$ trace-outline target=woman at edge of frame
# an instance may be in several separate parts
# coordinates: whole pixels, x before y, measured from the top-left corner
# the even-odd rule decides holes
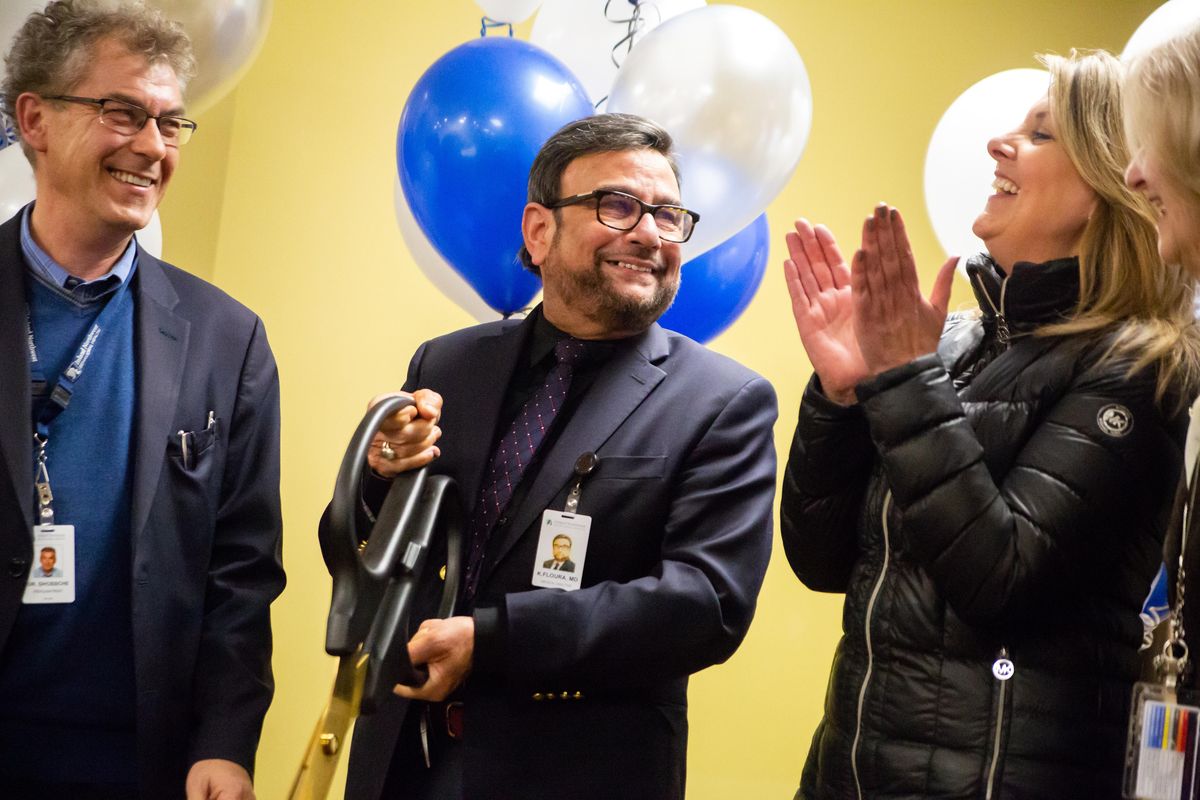
[[[1132,156],[1126,175],[1127,186],[1145,196],[1156,212],[1159,255],[1164,263],[1179,266],[1194,278],[1200,278],[1200,23],[1130,60],[1122,89],[1126,97],[1125,126]],[[1183,613],[1185,641],[1200,641],[1200,530],[1195,523],[1196,496],[1192,496],[1188,540]],[[1174,523],[1169,530],[1165,550],[1171,599],[1175,601],[1182,527]],[[1186,453],[1188,472],[1193,481],[1200,440],[1200,400],[1192,408]],[[1194,689],[1198,685],[1196,664],[1200,647],[1189,656],[1190,665],[1181,676],[1181,685]],[[1182,523],[1182,510],[1188,487],[1183,483],[1176,501],[1177,523]]]
[[[822,721],[814,736],[796,798],[1119,798],[1131,685],[1138,676],[1142,602],[1158,567],[1182,458],[1186,413],[1200,374],[1200,338],[1191,317],[1195,280],[1158,259],[1151,207],[1122,181],[1128,158],[1122,130],[1119,63],[1107,53],[1043,56],[1052,85],[1016,129],[987,143],[997,166],[993,194],[972,228],[989,250],[966,265],[980,312],[946,317],[954,259],[942,267],[929,300],[922,296],[901,217],[882,204],[864,224],[862,245],[847,268],[829,231],[798,220],[785,267],[797,327],[815,373],[804,395],[781,494],[782,538],[791,567],[809,589],[846,593],[842,636],[834,657]]]

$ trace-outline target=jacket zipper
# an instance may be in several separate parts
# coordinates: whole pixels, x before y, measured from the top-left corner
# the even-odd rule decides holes
[[[996,716],[995,732],[990,765],[988,772],[985,800],[991,800],[993,796],[994,784],[1000,753],[1006,702],[1006,694],[1008,682],[1015,672],[1015,667],[1009,657],[1007,648],[1002,646],[992,666],[992,671],[996,680],[1000,682],[1000,688]]]
[[[871,622],[876,601],[888,571],[890,560],[890,537],[888,517],[892,496],[891,489],[885,493],[881,515],[884,547],[884,554],[882,568],[869,597],[864,628],[867,653],[867,666],[859,693],[857,708],[856,728],[851,751],[851,764],[858,800],[863,800],[863,793],[858,772],[857,756],[861,736],[863,712],[866,693],[873,669],[873,649],[871,633]]]
[[[992,666],[993,677],[1001,683],[997,707],[994,739],[986,786],[985,800],[992,800],[996,773],[1000,755],[1008,681],[1012,676],[1015,670],[1013,663],[1009,660],[1007,648],[1002,646]],[[1007,284],[1011,276],[1007,275],[1002,279],[998,307],[976,274],[976,282],[996,317],[996,336],[1001,345],[1008,348],[1011,338],[1011,332],[1004,312]]]
[[[1006,347],[1010,344],[1011,334],[1007,320],[1004,313],[1005,299],[1007,284],[1011,276],[1006,275],[1002,280],[998,308],[979,279],[978,273],[974,277],[981,293],[987,301],[996,317],[997,337],[1001,344]]]

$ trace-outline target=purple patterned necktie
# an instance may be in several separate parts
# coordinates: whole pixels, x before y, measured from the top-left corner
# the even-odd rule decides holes
[[[464,597],[469,601],[474,598],[490,533],[512,499],[516,487],[566,398],[575,366],[583,359],[586,349],[581,341],[571,338],[559,340],[554,349],[556,361],[545,382],[523,406],[500,441],[489,463],[484,486],[471,520]]]

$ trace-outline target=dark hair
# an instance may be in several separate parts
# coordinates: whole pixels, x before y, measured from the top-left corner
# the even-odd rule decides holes
[[[527,201],[547,205],[560,199],[562,176],[570,163],[581,157],[597,153],[647,149],[660,153],[666,158],[677,180],[681,184],[680,174],[673,149],[673,140],[667,132],[655,123],[636,115],[613,113],[590,116],[567,124],[551,136],[538,152],[530,171]],[[528,250],[523,246],[518,255],[526,269],[541,277],[539,267],[533,264]]]
[[[567,542],[569,547],[573,545],[572,539],[569,535],[565,534],[558,534],[554,536],[551,542],[552,546],[556,542],[561,539],[565,539]]]
[[[16,98],[26,91],[44,95],[68,92],[86,76],[95,46],[101,41],[111,39],[121,44],[131,53],[144,56],[150,64],[165,63],[173,70],[182,90],[195,72],[195,62],[189,37],[178,24],[138,0],[125,0],[116,4],[94,0],[54,0],[42,10],[31,13],[17,33],[4,57],[6,72],[0,91],[0,105],[9,115],[16,115]],[[32,160],[32,151],[25,146],[26,155]],[[0,41],[0,48],[10,43]]]
[[[40,553],[44,553],[48,552],[56,555],[56,551],[54,547],[46,546],[41,549]]]

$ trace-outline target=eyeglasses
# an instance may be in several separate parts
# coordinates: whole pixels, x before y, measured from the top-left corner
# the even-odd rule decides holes
[[[700,214],[675,205],[660,205],[645,203],[635,196],[615,190],[596,190],[591,192],[562,199],[545,206],[552,209],[594,201],[598,221],[606,226],[617,230],[628,231],[636,227],[644,215],[649,213],[654,221],[662,240],[679,244],[688,240],[700,218]]]
[[[67,95],[45,96],[45,99],[98,106],[100,122],[119,134],[132,136],[141,131],[149,120],[154,119],[164,144],[176,147],[187,143],[198,126],[194,121],[181,117],[168,115],[158,116],[151,115],[147,110],[131,103],[110,98],[90,98]]]

